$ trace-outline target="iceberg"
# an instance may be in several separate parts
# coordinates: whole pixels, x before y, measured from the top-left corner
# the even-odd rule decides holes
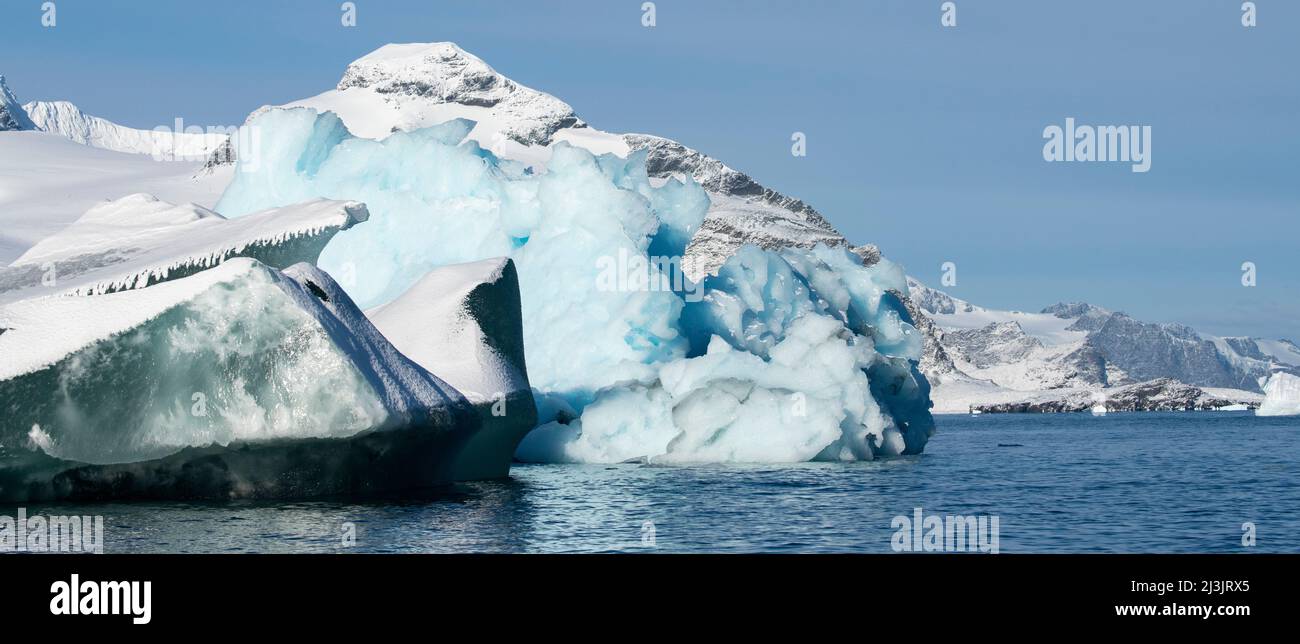
[[[387,341],[326,273],[303,263],[278,271],[250,258],[236,258],[193,275],[144,288],[84,297],[51,296],[24,300],[0,308],[0,497],[13,500],[137,496],[229,497],[234,496],[312,496],[417,487],[453,480],[457,460],[483,422],[457,390],[402,355]]]
[[[251,257],[277,269],[303,262],[314,263],[327,242],[335,234],[369,218],[365,206],[357,202],[314,200],[259,212],[233,221],[195,204],[174,205],[147,194],[135,194],[91,208],[75,222],[27,250],[8,267],[0,268],[0,304],[51,294],[91,295],[144,287],[164,281],[189,276],[233,257]]]
[[[1300,415],[1300,376],[1288,372],[1280,371],[1272,374],[1262,385],[1265,395],[1264,399],[1256,411],[1256,416],[1283,416]]]
[[[512,259],[495,258],[476,262],[446,266],[432,270],[394,301],[365,312],[377,328],[397,349],[431,373],[435,373],[473,403],[484,420],[482,430],[476,434],[458,462],[457,480],[496,478],[506,476],[514,451],[524,435],[536,426],[537,412],[526,369],[518,277]]]
[[[682,275],[681,257],[709,207],[708,195],[688,177],[651,184],[643,153],[597,155],[561,142],[553,146],[544,171],[496,156],[466,137],[475,124],[463,119],[371,140],[354,136],[336,115],[303,108],[265,110],[247,123],[261,133],[257,150],[238,153],[240,168],[215,210],[233,219],[311,199],[352,199],[368,205],[369,222],[337,233],[320,254],[319,264],[410,351],[435,365],[437,342],[419,348],[418,307],[402,304],[405,314],[385,310],[424,290],[417,284],[434,269],[507,256],[518,269],[525,355],[540,426],[523,439],[515,456],[526,461],[616,462],[629,459],[668,462],[851,460],[920,452],[933,431],[928,384],[916,368],[922,342],[898,294],[908,294],[903,271],[884,259],[867,266],[849,250],[823,247],[778,251],[744,247],[717,272],[698,283]]]

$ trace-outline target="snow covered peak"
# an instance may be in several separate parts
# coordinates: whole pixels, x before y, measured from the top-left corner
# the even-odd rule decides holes
[[[386,45],[350,63],[335,90],[351,98],[335,97],[342,105],[331,105],[354,131],[362,120],[373,122],[377,118],[391,130],[427,126],[447,119],[436,106],[452,104],[483,109],[470,117],[475,120],[485,119],[499,125],[498,129],[505,137],[522,145],[546,145],[559,129],[585,126],[569,105],[550,95],[521,85],[497,72],[482,60],[451,42]],[[374,94],[383,100],[381,105],[355,105],[374,102],[354,94]],[[321,94],[316,102],[327,97]]]
[[[687,275],[697,280],[719,268],[741,245],[754,244],[766,249],[812,248],[817,245],[844,246],[848,241],[810,205],[764,186],[744,173],[678,142],[651,135],[605,132],[587,125],[569,105],[551,95],[524,86],[497,72],[481,59],[451,43],[388,44],[350,63],[336,87],[318,95],[278,106],[264,106],[251,114],[249,120],[275,108],[305,107],[335,113],[354,136],[379,140],[399,131],[410,131],[464,118],[476,124],[467,137],[500,158],[516,161],[544,172],[554,147],[561,142],[599,154],[609,153],[625,158],[636,151],[645,154],[647,174],[659,185],[671,178],[691,177],[707,191],[711,202],[707,217],[696,232],[682,265]],[[212,155],[207,169],[233,162],[237,155],[228,147]],[[863,261],[876,255],[868,250]]]
[[[123,126],[103,118],[87,114],[74,104],[66,101],[33,101],[22,107],[36,129],[59,135],[88,146],[133,154],[147,154],[158,160],[201,159],[222,145],[228,136],[223,133],[172,132],[164,128],[157,130],[144,130]]]
[[[1099,311],[1103,310],[1086,303],[1082,302],[1061,302],[1044,308],[1040,313],[1046,314],[1050,314],[1062,319],[1075,318],[1082,316],[1092,311]]]
[[[37,128],[19,103],[17,98],[6,84],[4,75],[0,75],[0,131],[33,130]]]
[[[948,315],[960,313],[973,313],[980,309],[963,300],[953,297],[942,291],[930,287],[909,276],[907,281],[910,298],[926,313],[932,315]]]
[[[458,103],[462,98],[491,107],[517,88],[513,82],[498,73],[482,60],[451,43],[416,44],[388,44],[358,59],[349,65],[337,86],[339,91],[354,87],[367,87],[383,93],[416,93]]]

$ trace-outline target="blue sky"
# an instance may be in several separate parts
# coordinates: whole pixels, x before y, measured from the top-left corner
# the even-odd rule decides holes
[[[238,124],[254,108],[313,95],[334,86],[347,63],[384,43],[453,40],[519,82],[555,94],[599,129],[653,133],[680,140],[815,206],[855,243],[874,242],[921,280],[938,285],[943,261],[957,263],[957,285],[945,290],[985,306],[1033,311],[1059,300],[1084,300],[1155,321],[1178,321],[1211,333],[1300,338],[1300,165],[1294,159],[1300,134],[1300,2],[1258,0],[1258,27],[1242,28],[1239,0],[1170,0],[1165,2],[957,0],[957,27],[940,27],[940,0],[872,0],[811,2],[657,0],[657,26],[641,27],[641,0],[469,2],[358,0],[358,27],[342,28],[338,1],[224,1],[220,3],[57,0],[58,27],[40,27],[40,0],[2,0],[0,69],[21,99],[71,99],[87,112],[146,129],[183,117],[188,124]],[[1042,128],[1070,117],[1091,125],[1151,125],[1152,170],[1140,175],[1121,163],[1045,163]],[[1258,286],[1241,287],[1241,263],[1257,264]],[[808,156],[790,155],[790,135],[807,133]]]

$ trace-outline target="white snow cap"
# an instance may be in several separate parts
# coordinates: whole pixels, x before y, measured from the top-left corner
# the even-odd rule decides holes
[[[65,137],[83,145],[126,153],[150,155],[157,160],[201,160],[228,140],[228,134],[220,132],[197,133],[174,132],[169,129],[153,130],[131,128],[84,112],[74,104],[66,101],[32,101],[22,107],[37,129]]]
[[[472,120],[477,125],[470,137],[500,156],[527,157],[528,162],[543,162],[547,155],[543,152],[555,133],[564,129],[588,129],[569,105],[549,94],[524,86],[497,72],[482,60],[450,42],[385,45],[348,65],[336,88],[283,107],[306,107],[335,112],[354,134],[380,140],[395,131],[408,131],[460,118]],[[272,107],[266,106],[250,115],[249,121]]]

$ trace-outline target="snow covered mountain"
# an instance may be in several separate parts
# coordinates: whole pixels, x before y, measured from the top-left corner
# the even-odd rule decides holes
[[[388,44],[348,65],[335,89],[279,107],[308,107],[335,112],[354,135],[381,140],[393,132],[422,128],[462,117],[476,122],[468,137],[499,157],[518,161],[543,170],[556,143],[565,142],[598,154],[611,152],[624,156],[643,150],[648,174],[660,183],[672,177],[690,176],[706,190],[713,204],[687,251],[683,266],[688,276],[697,279],[715,270],[742,244],[751,243],[770,249],[787,247],[810,248],[820,243],[841,247],[847,241],[811,206],[759,184],[749,176],[678,142],[645,134],[616,134],[592,128],[566,103],[550,95],[515,82],[453,43]],[[209,168],[233,162],[235,154],[227,147],[213,153]],[[265,105],[250,117],[272,109]]]
[[[7,85],[4,76],[0,74],[0,131],[32,130],[37,128],[19,104],[17,98]]]
[[[965,411],[970,405],[1033,406],[1045,401],[1041,392],[1101,391],[1161,380],[1202,388],[1221,398],[1257,402],[1262,381],[1275,371],[1300,369],[1300,351],[1291,341],[1203,335],[1183,325],[1150,323],[1086,303],[1058,303],[1035,313],[985,309],[909,279],[911,302],[934,321],[933,327],[918,325],[928,345],[938,348],[924,352],[921,367],[935,388],[936,411]],[[1042,408],[1046,409],[1058,403],[1055,399]],[[935,359],[936,352],[949,360]]]
[[[78,143],[98,148],[129,153],[150,155],[157,160],[202,159],[224,144],[228,137],[222,133],[201,134],[197,133],[174,132],[167,130],[143,130],[123,126],[102,118],[86,114],[73,104],[65,101],[36,101],[27,103],[23,108],[36,129],[66,137]]]
[[[308,107],[335,112],[354,135],[377,139],[463,117],[476,123],[467,137],[494,154],[544,171],[556,144],[563,142],[597,153],[645,154],[647,172],[658,185],[671,177],[690,177],[705,189],[711,202],[706,218],[691,239],[682,264],[687,276],[697,279],[714,272],[743,244],[751,243],[767,249],[847,245],[845,238],[810,205],[766,187],[718,160],[675,141],[650,135],[609,133],[589,126],[566,102],[513,81],[453,43],[386,45],[348,65],[335,89],[279,107]],[[1285,343],[1241,338],[1207,338],[1173,325],[1152,325],[1087,304],[1063,305],[1035,314],[994,311],[975,306],[913,281],[908,309],[926,339],[921,367],[936,382],[960,380],[983,396],[988,386],[1005,393],[1116,387],[1163,377],[1212,388],[1258,391],[1257,379],[1269,373],[1269,360],[1259,357],[1269,351],[1288,356]],[[869,266],[879,259],[879,250],[869,245],[851,249]],[[236,155],[228,148],[213,154],[210,167],[232,162]],[[273,108],[267,105],[254,112],[250,119]]]

